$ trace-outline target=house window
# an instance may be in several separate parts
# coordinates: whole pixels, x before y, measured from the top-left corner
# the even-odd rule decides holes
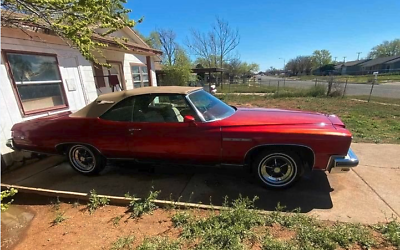
[[[143,65],[131,65],[131,70],[134,87],[135,88],[137,88],[149,86],[149,78],[147,66]]]
[[[60,74],[56,57],[52,55],[44,55],[7,52],[5,54],[11,70],[11,76],[13,80],[15,88],[18,94],[19,100],[25,114],[32,113],[54,109],[68,107],[64,92],[62,81]]]

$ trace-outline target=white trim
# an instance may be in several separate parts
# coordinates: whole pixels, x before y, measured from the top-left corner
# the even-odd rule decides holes
[[[47,81],[15,81],[16,84],[22,84],[20,85],[31,84],[39,84],[54,83],[62,83],[62,80],[51,80]]]

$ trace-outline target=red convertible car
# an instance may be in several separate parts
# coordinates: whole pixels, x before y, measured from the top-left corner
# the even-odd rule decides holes
[[[262,185],[273,188],[284,188],[291,185],[309,170],[325,170],[331,172],[347,172],[350,168],[358,165],[358,159],[350,148],[352,136],[338,116],[307,112],[258,108],[238,108],[230,106],[200,88],[186,87],[148,87],[138,89],[111,93],[99,96],[95,101],[75,113],[65,112],[15,124],[12,129],[12,137],[8,142],[8,146],[16,150],[24,150],[47,154],[67,154],[72,167],[77,171],[86,175],[98,174],[105,166],[108,160],[132,160],[146,163],[216,165],[239,165],[251,170]]]

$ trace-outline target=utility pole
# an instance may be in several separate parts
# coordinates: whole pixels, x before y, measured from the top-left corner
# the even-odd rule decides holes
[[[337,57],[333,57],[336,58],[334,60],[336,63],[337,59],[336,61]]]
[[[345,61],[346,57],[346,56],[343,57],[344,59],[343,63],[347,62]]]
[[[357,60],[359,60],[359,57],[362,52],[357,52],[358,55]]]

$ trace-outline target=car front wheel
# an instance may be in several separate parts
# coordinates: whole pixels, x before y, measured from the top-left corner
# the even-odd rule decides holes
[[[68,156],[70,163],[74,170],[78,171],[80,173],[87,175],[94,175],[99,173],[105,168],[106,162],[103,156],[92,148],[88,146],[84,145],[74,145],[69,148],[68,152]]]
[[[281,189],[286,188],[292,185],[299,179],[301,167],[301,162],[299,158],[295,153],[288,151],[264,151],[257,157],[253,163],[253,170],[256,176],[256,177],[263,186],[268,188]]]

